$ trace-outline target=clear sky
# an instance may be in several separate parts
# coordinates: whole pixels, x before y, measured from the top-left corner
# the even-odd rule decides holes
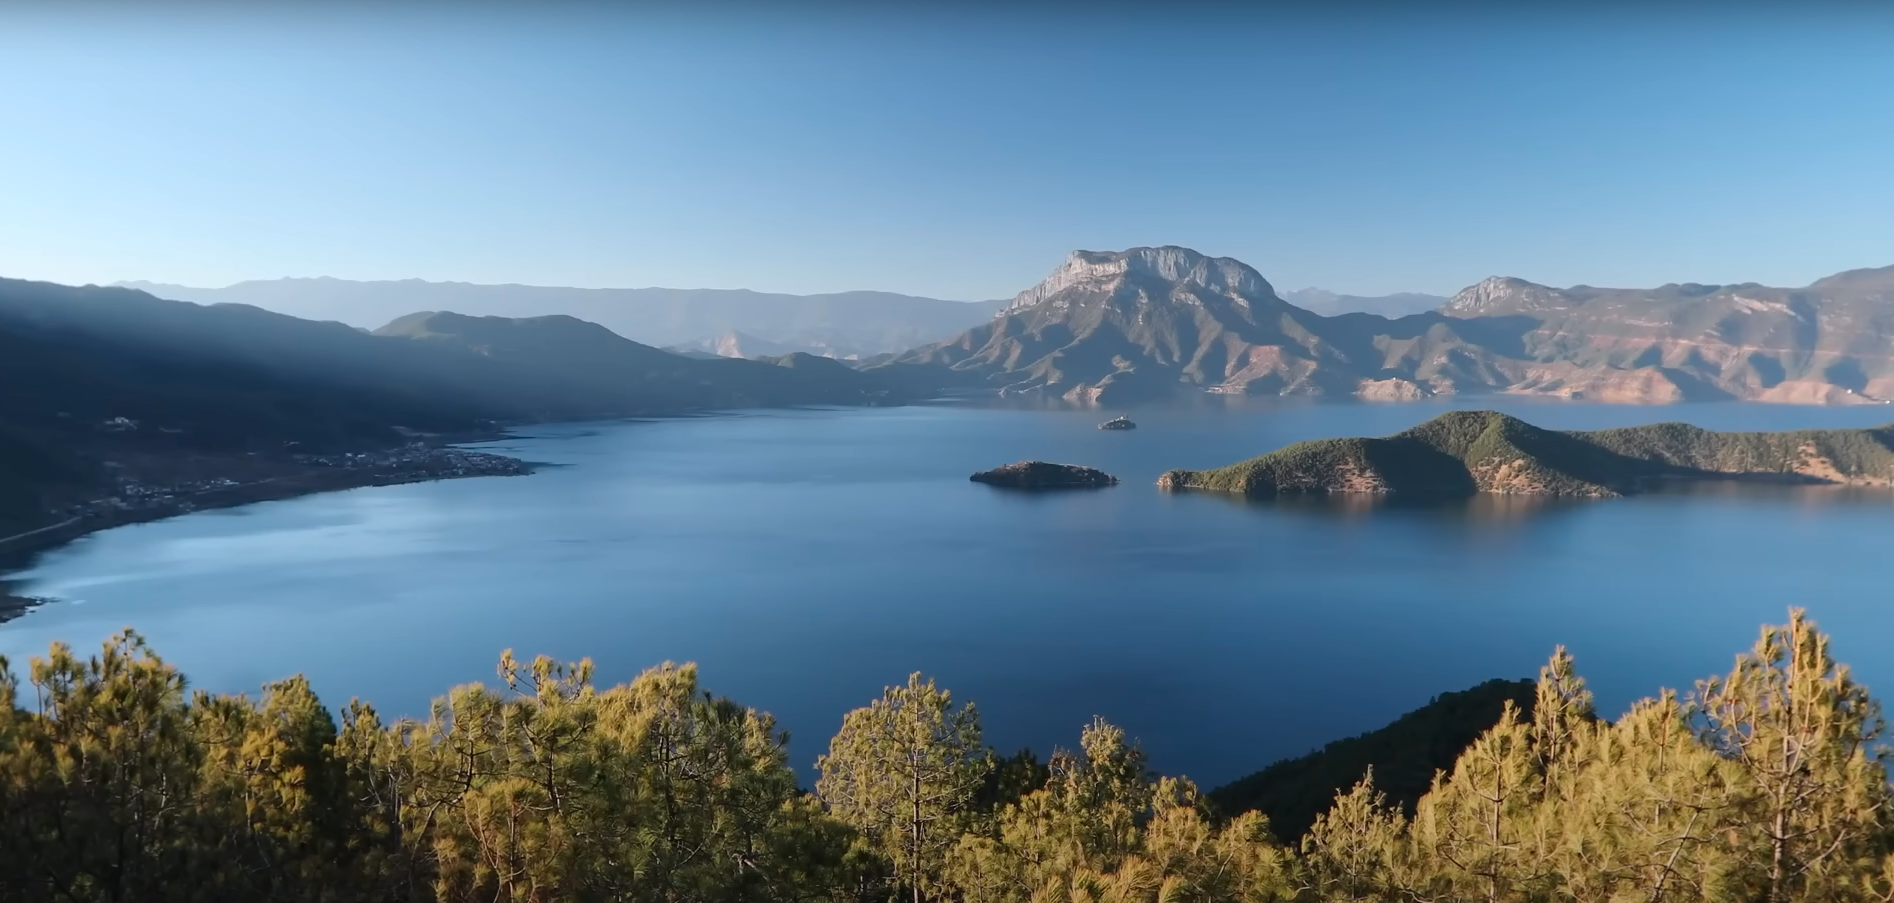
[[[204,285],[293,275],[608,286],[738,287],[803,293],[868,288],[961,299],[1009,296],[1046,275],[1069,250],[1175,243],[1250,262],[1280,288],[1448,293],[1493,273],[1553,284],[1652,285],[1675,281],[1803,284],[1834,271],[1894,262],[1894,5],[1474,4],[1127,4],[586,5],[152,4],[8,4],[0,7],[0,275],[78,283],[136,279]]]

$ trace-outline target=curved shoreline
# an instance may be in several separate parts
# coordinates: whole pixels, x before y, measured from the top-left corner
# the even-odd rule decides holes
[[[29,568],[42,555],[97,532],[204,511],[361,488],[481,477],[531,475],[537,467],[520,459],[455,447],[431,448],[429,454],[403,468],[310,466],[302,473],[198,491],[134,506],[106,504],[63,521],[0,539],[0,625],[21,616],[46,600],[10,593],[8,577]]]

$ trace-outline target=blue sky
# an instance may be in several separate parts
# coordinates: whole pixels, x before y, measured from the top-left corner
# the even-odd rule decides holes
[[[1885,45],[1894,7],[1616,5],[1529,12],[1497,5],[880,5],[744,7],[729,5],[302,6],[283,4],[129,7],[80,4],[0,6],[0,275],[76,283],[139,279],[216,286],[244,279],[318,275],[593,286],[743,287],[800,293],[868,288],[961,299],[1009,296],[1042,277],[1070,250],[1176,243],[1250,262],[1283,290],[1315,285],[1364,295],[1406,290],[1447,293],[1496,272],[1552,284],[1653,285],[1673,281],[1803,284],[1837,270],[1894,263],[1894,56]]]

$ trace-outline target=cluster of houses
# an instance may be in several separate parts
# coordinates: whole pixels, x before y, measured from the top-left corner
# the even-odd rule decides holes
[[[414,475],[440,477],[490,475],[519,475],[529,471],[524,463],[509,457],[454,448],[437,448],[415,441],[402,448],[367,453],[295,454],[290,457],[299,463],[339,468],[413,471]]]

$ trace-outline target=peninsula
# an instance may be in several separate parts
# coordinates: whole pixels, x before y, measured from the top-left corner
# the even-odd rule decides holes
[[[1720,433],[1677,422],[1597,431],[1551,431],[1494,411],[1454,411],[1389,437],[1327,439],[1298,443],[1259,457],[1210,471],[1171,470],[1158,480],[1161,488],[1221,491],[1258,495],[1311,492],[1399,493],[1459,496],[1483,493],[1616,498],[1668,481],[1734,479],[1894,487],[1894,425],[1863,429]]]
[[[1095,469],[1076,465],[1058,464],[1036,461],[1023,461],[976,473],[969,477],[971,481],[1010,488],[1028,489],[1099,488],[1115,485],[1119,482],[1116,477]]]

